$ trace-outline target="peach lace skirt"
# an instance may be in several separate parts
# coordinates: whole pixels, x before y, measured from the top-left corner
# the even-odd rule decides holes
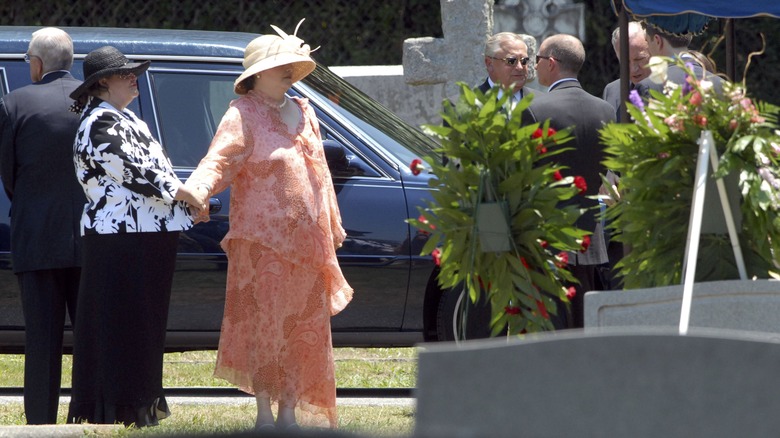
[[[239,239],[223,242],[229,259],[226,298],[215,375],[237,385],[243,392],[270,397],[272,401],[296,402],[296,413],[299,424],[335,428],[337,424],[335,377],[325,274],[310,267],[293,264],[258,243]]]

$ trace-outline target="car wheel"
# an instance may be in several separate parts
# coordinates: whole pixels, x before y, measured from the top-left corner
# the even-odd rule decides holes
[[[437,310],[437,338],[441,341],[449,341],[486,338],[490,337],[490,327],[491,311],[489,303],[483,294],[477,303],[472,303],[465,290],[461,285],[457,287],[443,292]],[[468,305],[464,327],[461,309]]]

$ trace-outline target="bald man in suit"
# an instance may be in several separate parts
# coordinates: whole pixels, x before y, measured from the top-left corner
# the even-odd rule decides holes
[[[644,30],[640,22],[633,21],[629,23],[628,27],[629,65],[629,85],[630,89],[636,89],[642,97],[647,97],[650,84],[648,79],[650,72],[648,65],[651,56],[648,47]],[[606,85],[603,91],[602,98],[609,103],[615,108],[617,120],[620,121],[620,112],[622,104],[620,93],[620,77]],[[620,43],[620,29],[616,28],[613,32],[612,37],[612,42],[613,48],[618,59],[620,62],[620,55],[619,51]]]
[[[585,197],[597,195],[601,184],[600,173],[607,173],[602,164],[604,146],[600,141],[598,131],[604,124],[615,120],[615,108],[603,100],[590,94],[582,88],[577,78],[585,59],[584,47],[578,39],[570,35],[558,34],[546,38],[540,46],[536,60],[537,77],[540,84],[549,87],[548,93],[536,95],[528,111],[524,113],[524,122],[529,123],[550,121],[550,127],[556,130],[572,127],[574,139],[563,146],[575,149],[553,157],[560,164],[569,168],[562,172],[567,175],[584,177],[587,184],[587,190],[584,196],[578,196],[572,201],[578,203],[580,207],[589,209],[576,223],[579,228],[592,232],[591,244],[585,253],[575,252],[569,255],[569,269],[580,283],[574,285],[577,290],[576,296],[571,300],[573,320],[566,323],[567,327],[574,328],[583,327],[583,297],[585,292],[597,289],[599,285],[597,266],[602,265],[608,261],[602,225],[596,217],[600,202]]]

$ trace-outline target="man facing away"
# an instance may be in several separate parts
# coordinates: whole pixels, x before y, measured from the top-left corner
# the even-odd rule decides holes
[[[73,144],[80,116],[68,110],[73,101],[67,96],[81,83],[69,74],[73,59],[73,45],[69,34],[57,28],[43,28],[33,33],[25,58],[29,65],[32,84],[13,91],[0,101],[0,174],[6,192],[11,201],[11,246],[13,270],[18,277],[25,323],[25,354],[24,397],[25,415],[29,424],[56,424],[61,378],[63,335],[66,308],[73,322],[80,274],[81,246],[79,222],[86,201],[82,190],[76,179],[73,162]]]
[[[715,74],[706,71],[700,62],[694,56],[689,53],[689,46],[692,40],[692,34],[675,34],[667,32],[648,22],[644,22],[645,36],[649,51],[651,56],[659,56],[668,57],[674,59],[682,59],[685,63],[691,65],[692,73],[699,79],[705,78],[713,83],[715,92],[722,93],[722,79]],[[670,82],[679,85],[683,85],[685,81],[686,72],[679,66],[673,63],[668,66],[666,82]],[[650,88],[662,92],[665,84],[657,84],[650,82]]]
[[[484,93],[493,87],[497,86],[501,87],[498,97],[502,97],[505,90],[511,90],[513,95],[511,100],[516,103],[529,94],[534,94],[525,85],[528,78],[528,64],[529,60],[528,47],[521,35],[510,32],[500,32],[488,38],[485,45],[484,60],[488,77],[478,88]]]
[[[636,89],[643,96],[647,95],[648,80],[646,81],[651,72],[648,66],[651,55],[648,48],[648,44],[645,38],[645,32],[640,22],[633,21],[628,24],[628,34],[630,89]],[[605,86],[602,97],[615,108],[618,121],[620,120],[621,99],[620,92],[620,77]],[[613,32],[612,37],[612,44],[618,60],[620,62],[620,29],[616,28]]]
[[[584,47],[578,39],[570,35],[558,34],[549,37],[543,41],[536,56],[537,77],[540,85],[549,86],[549,93],[539,93],[534,99],[528,111],[523,115],[525,123],[543,122],[549,119],[551,129],[560,130],[571,127],[574,139],[561,146],[575,149],[555,156],[554,160],[566,167],[562,172],[565,176],[582,176],[587,184],[587,191],[573,200],[582,208],[589,208],[576,223],[579,228],[592,232],[591,244],[584,253],[576,252],[569,255],[570,270],[580,283],[575,286],[578,294],[571,300],[573,321],[568,322],[568,327],[583,327],[583,293],[602,287],[597,282],[597,266],[608,262],[602,226],[596,219],[598,201],[586,197],[597,195],[601,184],[600,173],[606,172],[602,164],[604,154],[598,131],[604,124],[615,120],[615,109],[605,101],[586,92],[579,83],[577,76],[585,60]]]

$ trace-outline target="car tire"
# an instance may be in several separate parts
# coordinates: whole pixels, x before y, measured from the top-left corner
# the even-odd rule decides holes
[[[443,292],[438,304],[436,323],[438,341],[450,341],[487,338],[491,335],[490,325],[491,313],[490,305],[483,293],[477,303],[472,303],[463,287],[459,286]],[[462,333],[461,310],[464,305],[468,305],[465,333]]]

